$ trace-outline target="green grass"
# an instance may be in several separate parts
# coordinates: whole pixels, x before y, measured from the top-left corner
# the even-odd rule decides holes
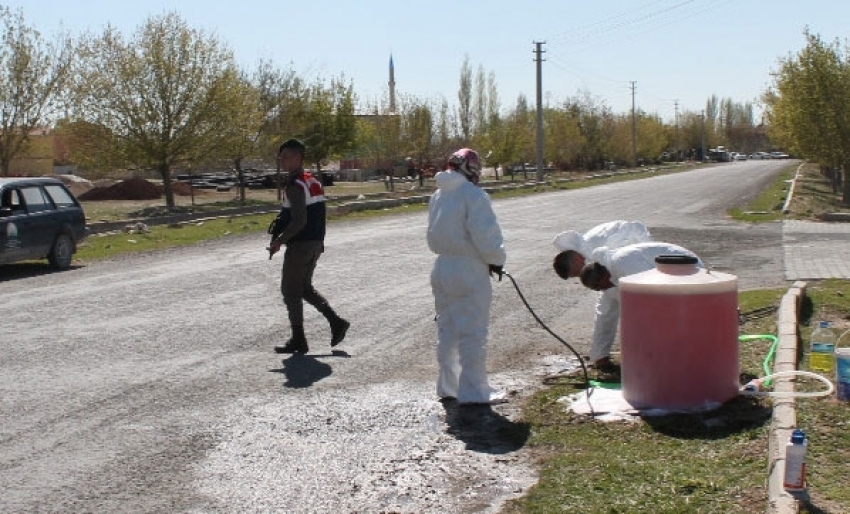
[[[766,188],[752,201],[744,209],[729,209],[728,214],[736,220],[748,222],[761,222],[778,220],[783,218],[783,207],[789,190],[789,181],[793,179],[798,165],[792,164],[783,169],[777,179]]]
[[[172,226],[162,225],[149,227],[149,231],[141,233],[123,232],[89,236],[78,249],[75,259],[84,263],[113,257],[121,254],[150,251],[195,244],[236,234],[255,233],[261,231],[265,231],[272,216],[268,215],[251,215],[199,221]]]

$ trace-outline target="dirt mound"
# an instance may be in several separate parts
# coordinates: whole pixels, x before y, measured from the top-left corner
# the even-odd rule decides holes
[[[115,200],[153,200],[161,198],[163,191],[162,186],[140,178],[132,178],[120,181],[104,180],[91,183],[84,187],[79,185],[80,193],[72,189],[77,199],[88,201]],[[189,196],[193,193],[190,185],[184,182],[172,181],[172,193],[179,196]],[[198,195],[201,191],[195,189],[194,194]]]
[[[146,180],[137,178],[124,180],[107,187],[95,187],[79,196],[80,200],[90,201],[109,200],[152,200],[161,198],[161,187]]]
[[[188,183],[184,182],[177,181],[173,181],[171,186],[174,194],[181,196],[188,196],[192,195],[191,187]],[[198,194],[198,191],[195,191],[195,194]]]

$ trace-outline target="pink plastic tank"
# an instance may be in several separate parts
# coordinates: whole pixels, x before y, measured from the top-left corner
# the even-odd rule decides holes
[[[636,408],[654,408],[672,410],[697,410],[713,408],[737,396],[739,388],[738,323],[737,302],[737,276],[707,271],[697,267],[697,260],[689,256],[665,256],[656,257],[656,269],[621,278],[619,284],[621,303],[621,373],[624,398]]]

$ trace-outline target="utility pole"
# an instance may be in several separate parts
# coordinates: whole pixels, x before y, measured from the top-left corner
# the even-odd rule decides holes
[[[635,105],[635,89],[636,81],[631,81],[632,99],[632,142],[633,164],[636,168],[638,163],[637,158],[637,123]]]
[[[676,162],[680,162],[680,151],[679,128],[679,122],[678,103],[678,99],[674,100],[675,124],[675,144]]]
[[[543,117],[542,84],[542,53],[544,53],[542,46],[546,42],[534,42],[535,47],[536,77],[536,113],[537,117],[536,122],[536,161],[537,167],[536,178],[537,182],[544,182],[544,164]]]
[[[701,143],[701,162],[704,162],[706,159],[705,133],[705,110],[702,110],[701,113],[702,126]]]

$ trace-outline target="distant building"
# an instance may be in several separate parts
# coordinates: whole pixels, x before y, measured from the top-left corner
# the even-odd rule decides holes
[[[52,131],[48,128],[42,128],[34,130],[30,133],[29,144],[27,151],[15,157],[10,163],[9,176],[48,176],[53,174],[55,147],[55,138]]]

